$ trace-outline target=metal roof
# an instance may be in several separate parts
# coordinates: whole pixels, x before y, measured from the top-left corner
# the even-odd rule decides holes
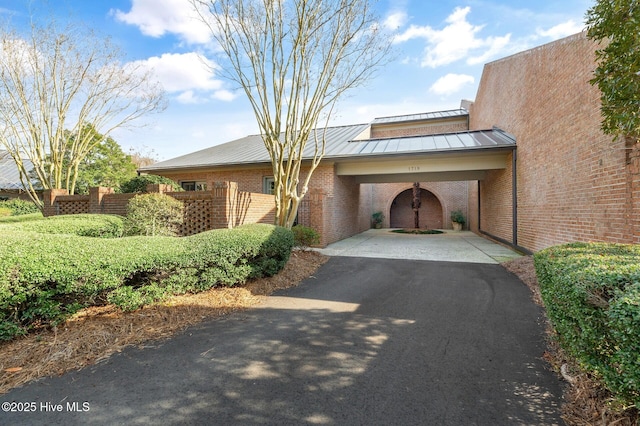
[[[8,151],[0,150],[0,189],[9,190],[25,190],[25,189],[20,180],[20,174],[14,160],[11,156]],[[33,166],[30,161],[26,159],[22,159],[28,170]]]
[[[502,148],[515,148],[515,138],[499,129],[460,132],[423,136],[416,136],[376,139],[355,140],[355,138],[368,128],[369,124],[332,127],[325,129],[326,146],[324,158],[333,160],[361,158],[380,156],[409,155]],[[260,135],[252,135],[240,139],[151,165],[140,169],[143,172],[165,171],[169,170],[269,163],[270,159]],[[313,157],[314,145],[312,137],[305,149],[303,157],[309,159]]]
[[[401,122],[421,121],[442,119],[458,117],[468,116],[468,111],[463,108],[458,109],[423,113],[416,114],[382,117],[374,119],[371,125],[382,124],[389,124]]]

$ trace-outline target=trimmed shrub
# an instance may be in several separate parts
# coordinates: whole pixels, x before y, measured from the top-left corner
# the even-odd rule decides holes
[[[38,327],[59,323],[83,307],[111,302],[126,310],[133,310],[172,294],[201,291],[216,286],[232,286],[244,283],[248,278],[274,275],[287,263],[293,244],[293,233],[289,230],[270,225],[254,224],[227,230],[214,230],[183,238],[159,237],[130,237],[114,239],[93,239],[65,234],[46,234],[5,230],[0,247],[0,340],[7,340]]]
[[[577,360],[584,368],[603,380],[606,387],[622,402],[640,406],[640,246],[597,243],[574,243],[546,249],[535,254],[534,259],[542,296],[550,320],[557,332],[559,342],[565,351]]]
[[[183,221],[184,213],[184,207],[182,202],[164,194],[144,194],[136,196],[129,201],[127,208],[127,215],[125,226],[127,235],[164,236],[176,236]]]
[[[307,248],[311,246],[319,244],[320,240],[320,235],[315,229],[301,225],[297,225],[292,227],[292,231],[294,236],[294,246],[296,247]]]
[[[24,222],[38,220],[43,220],[44,216],[39,211],[38,213],[34,213],[23,215],[18,216],[14,216],[0,217],[0,224]]]
[[[122,237],[124,230],[124,220],[121,216],[111,215],[80,214],[74,215],[53,216],[45,218],[40,215],[35,217],[30,220],[22,220],[14,223],[4,222],[0,222],[0,229],[27,232],[35,232],[49,234],[69,234],[81,236],[107,238],[113,238]],[[21,217],[30,217],[30,215]]]
[[[123,193],[146,193],[147,184],[164,184],[171,185],[174,191],[178,192],[183,190],[179,184],[168,178],[156,175],[140,175],[124,183],[120,187],[120,191]]]
[[[19,199],[12,199],[5,201],[0,201],[0,208],[5,208],[11,210],[11,215],[16,216],[40,212],[40,210],[36,204],[30,201],[23,200]]]
[[[2,207],[0,207],[0,217],[6,217],[11,215],[12,213],[12,211],[10,209]]]

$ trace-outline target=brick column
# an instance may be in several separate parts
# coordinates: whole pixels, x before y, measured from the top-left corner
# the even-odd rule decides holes
[[[226,181],[222,182],[214,182],[212,190],[212,206],[211,219],[212,229],[229,229],[234,228],[236,212],[236,206],[238,198],[238,186],[236,182],[231,182]]]
[[[95,214],[99,214],[104,213],[103,200],[104,195],[114,193],[114,189],[107,187],[91,187],[89,190],[89,213]]]
[[[329,237],[325,232],[324,220],[325,216],[324,206],[325,194],[321,189],[311,188],[306,196],[309,200],[309,205],[310,227],[316,230],[320,235],[320,246],[325,248],[329,241]]]
[[[43,214],[45,217],[54,216],[59,213],[56,204],[56,197],[59,196],[68,195],[68,191],[65,189],[51,189],[43,191],[43,199],[44,205]]]

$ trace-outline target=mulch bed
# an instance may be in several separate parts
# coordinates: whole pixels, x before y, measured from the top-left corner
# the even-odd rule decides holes
[[[160,304],[148,306],[133,312],[123,312],[112,305],[88,308],[79,312],[63,324],[52,329],[43,330],[18,339],[0,344],[0,394],[38,378],[63,374],[101,361],[131,345],[142,345],[147,342],[168,337],[202,321],[254,306],[262,301],[263,297],[276,290],[295,286],[315,272],[328,258],[314,251],[294,251],[288,263],[280,273],[272,277],[253,280],[242,287],[212,289],[203,293],[175,296]]]

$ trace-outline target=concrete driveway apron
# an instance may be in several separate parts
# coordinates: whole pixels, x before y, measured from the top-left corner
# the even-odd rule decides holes
[[[468,231],[455,232],[446,230],[443,234],[432,234],[420,235],[395,233],[388,229],[371,229],[355,236],[334,243],[319,251],[324,254],[331,256],[369,257],[378,258],[424,260],[481,263],[488,263],[495,264],[521,256],[517,252]]]

